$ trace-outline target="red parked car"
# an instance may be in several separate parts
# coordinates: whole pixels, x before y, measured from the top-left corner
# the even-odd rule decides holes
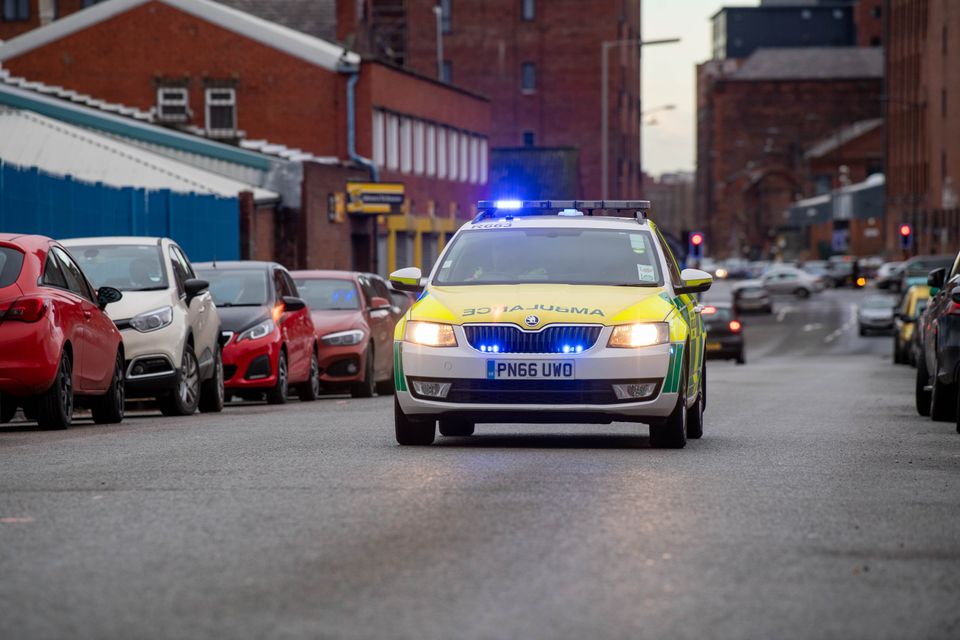
[[[71,424],[76,396],[91,409],[96,423],[116,423],[122,421],[124,409],[124,352],[120,333],[103,310],[107,304],[118,301],[123,294],[114,287],[103,287],[95,291],[69,252],[53,240],[42,236],[0,234],[0,424],[10,421],[19,406],[44,428],[63,429]]]
[[[296,271],[291,274],[311,311],[320,346],[321,381],[324,388],[336,391],[348,389],[353,397],[371,397],[375,392],[384,395],[393,393],[393,339],[395,326],[404,311],[391,300],[391,293],[384,278],[373,274],[339,271]]]
[[[250,261],[224,262],[193,264],[198,276],[209,282],[209,289],[218,310],[222,332],[221,336],[225,391],[249,399],[258,399],[264,396],[269,404],[282,404],[287,401],[288,389],[292,386],[302,401],[314,401],[320,393],[320,367],[318,357],[318,345],[311,316],[288,271],[277,263]]]

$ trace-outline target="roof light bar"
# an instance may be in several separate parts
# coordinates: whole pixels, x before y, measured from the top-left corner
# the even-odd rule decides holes
[[[646,200],[527,200],[504,199],[495,201],[486,200],[478,202],[479,215],[475,218],[474,222],[496,216],[498,212],[523,212],[522,215],[571,215],[571,211],[585,211],[591,216],[594,210],[607,211],[630,211],[641,221],[646,218],[646,213],[651,207],[650,201]],[[508,217],[514,213],[507,213]]]

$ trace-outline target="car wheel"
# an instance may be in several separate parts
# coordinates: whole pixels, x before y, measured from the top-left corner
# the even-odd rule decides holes
[[[157,400],[162,414],[166,416],[184,416],[191,415],[196,412],[200,395],[200,378],[198,361],[192,346],[188,344],[185,346],[180,367],[177,372],[177,386],[175,390]]]
[[[698,439],[702,437],[703,433],[703,414],[705,409],[706,399],[706,369],[704,365],[701,371],[701,386],[694,407],[688,413],[686,432],[687,439]]]
[[[938,380],[938,376],[939,370],[934,372],[931,380],[932,386],[930,398],[930,416],[934,421],[945,422],[953,422],[956,418],[955,412],[957,408],[957,384],[944,384]]]
[[[396,439],[399,444],[405,446],[425,446],[433,443],[436,433],[436,421],[431,419],[416,419],[406,416],[400,406],[399,401],[395,396],[394,410]]]
[[[224,376],[222,357],[222,349],[218,346],[216,351],[214,367],[214,373],[209,380],[203,382],[201,386],[199,409],[202,413],[217,413],[222,411],[225,403]]]
[[[376,382],[376,391],[378,395],[386,396],[395,394],[395,384],[394,379],[395,373],[393,369],[391,369],[390,375],[387,379]]]
[[[804,299],[810,297],[810,290],[804,287],[800,287],[794,291],[794,295],[798,298]]]
[[[893,364],[902,364],[901,350],[899,340],[896,336],[894,339],[893,354]]]
[[[650,443],[653,448],[683,448],[686,444],[687,416],[686,398],[687,374],[686,376],[687,366],[685,362],[681,374],[677,403],[672,413],[664,421],[650,425]]]
[[[451,437],[464,437],[473,435],[475,430],[475,424],[469,421],[460,419],[439,419],[439,431],[442,436]]]
[[[739,365],[745,365],[746,363],[745,353],[742,347],[736,359],[736,363]]]
[[[16,413],[18,406],[16,402],[12,398],[0,396],[0,424],[4,424],[8,423],[12,420]]]
[[[321,389],[319,363],[315,348],[311,354],[310,373],[307,381],[297,386],[297,393],[300,400],[304,402],[309,402],[317,400],[320,395]]]
[[[73,408],[72,360],[66,351],[61,356],[54,381],[50,388],[38,398],[36,410],[36,418],[40,427],[51,429],[65,429],[71,424]]]
[[[919,416],[930,416],[931,391],[928,387],[929,383],[929,377],[924,354],[921,353],[917,362],[917,371],[915,389],[915,403]]]
[[[369,398],[373,396],[375,392],[374,352],[371,345],[367,353],[363,379],[359,382],[351,385],[351,396],[355,398]]]
[[[94,399],[91,408],[94,422],[98,424],[114,424],[122,422],[124,415],[125,392],[124,369],[124,361],[122,355],[118,352],[116,359],[115,366],[109,389],[105,395]]]
[[[276,383],[266,394],[266,400],[268,404],[275,405],[285,404],[287,402],[288,386],[288,372],[287,357],[285,352],[281,350],[278,358],[277,369],[277,378]]]

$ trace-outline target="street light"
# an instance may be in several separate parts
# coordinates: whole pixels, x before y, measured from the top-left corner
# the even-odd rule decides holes
[[[602,199],[608,199],[609,143],[609,69],[608,61],[609,53],[612,48],[630,45],[635,45],[640,47],[681,42],[679,37],[646,41],[638,39],[633,39],[610,41],[603,41],[602,46],[602,98],[601,102],[602,114],[602,163]]]
[[[665,111],[671,111],[676,109],[676,105],[672,104],[666,104],[643,111],[640,114],[641,119],[654,114]],[[657,118],[652,118],[643,124],[656,125],[657,123]]]

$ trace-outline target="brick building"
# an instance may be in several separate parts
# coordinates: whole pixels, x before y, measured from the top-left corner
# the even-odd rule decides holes
[[[454,226],[441,220],[466,217],[487,189],[490,105],[484,98],[424,76],[346,52],[342,47],[207,0],[108,0],[5,42],[0,48],[0,61],[8,71],[26,78],[88,94],[102,100],[151,111],[156,121],[192,133],[262,150],[282,146],[288,156],[306,155],[335,162],[352,161],[362,167],[371,159],[380,180],[404,182],[409,213],[435,221],[422,224],[405,220],[384,222],[386,250],[397,245],[396,234],[411,231],[413,244],[428,248],[409,257],[433,256]],[[355,81],[355,110],[349,110],[348,95]],[[355,258],[362,253],[363,238],[354,238]],[[371,251],[357,263],[373,268]],[[351,121],[355,135],[355,150],[350,144]],[[396,254],[391,252],[385,266],[392,267]]]
[[[895,228],[904,221],[914,227],[914,253],[955,252],[960,244],[960,96],[960,65],[956,63],[960,50],[960,5],[952,0],[887,0],[885,10],[887,17],[887,90],[886,111],[889,133],[887,137],[887,200],[888,250],[900,254]]]

